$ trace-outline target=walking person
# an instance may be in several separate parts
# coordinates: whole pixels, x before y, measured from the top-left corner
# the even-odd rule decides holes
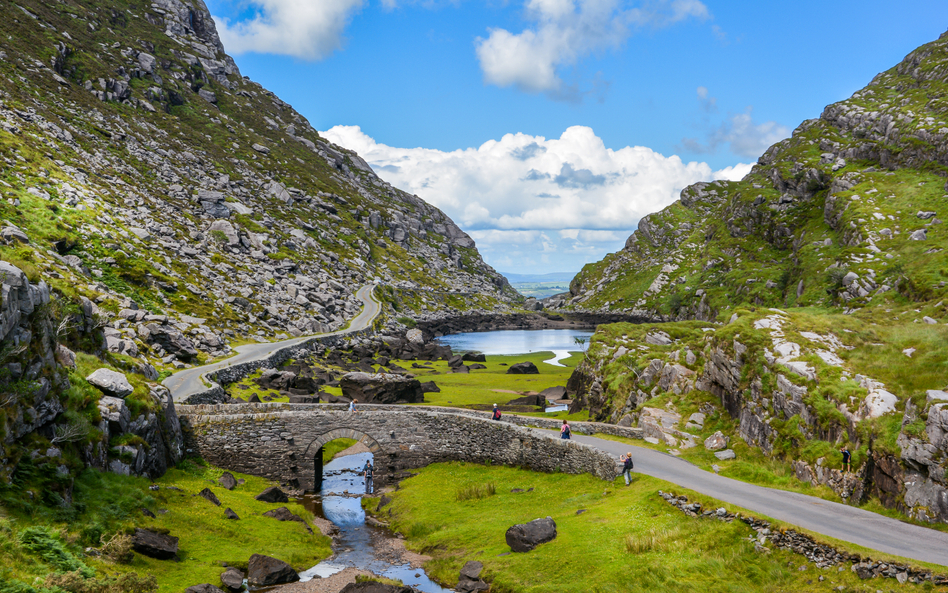
[[[851,453],[848,449],[848,447],[844,447],[840,449],[842,456],[842,462],[843,472],[846,473],[851,472]]]
[[[571,429],[566,419],[564,419],[561,428],[561,439],[570,440],[571,434]]]
[[[356,409],[357,399],[353,398],[349,403],[348,412],[351,413],[356,413]]]
[[[374,469],[372,465],[371,460],[367,460],[363,469],[362,474],[365,479],[365,493],[370,495],[373,491],[373,473]]]
[[[620,460],[623,464],[622,474],[625,480],[625,484],[628,486],[631,482],[631,472],[633,468],[632,453],[628,452],[626,455],[620,456]]]
[[[493,410],[491,418],[494,420],[500,420],[501,416],[501,412],[498,407],[496,403],[494,404],[493,405]]]

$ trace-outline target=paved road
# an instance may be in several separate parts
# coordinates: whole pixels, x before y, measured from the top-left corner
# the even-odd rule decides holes
[[[236,355],[215,363],[183,370],[168,377],[162,384],[169,388],[176,403],[184,401],[190,395],[207,389],[201,377],[209,372],[228,366],[267,357],[276,350],[305,342],[317,336],[310,335],[277,342],[247,344],[236,348]],[[362,312],[352,320],[347,329],[325,334],[316,334],[326,336],[341,335],[367,329],[381,311],[381,306],[372,296],[375,285],[365,285],[357,291],[356,296],[365,304]]]
[[[948,566],[948,533],[913,525],[857,508],[801,494],[757,486],[728,478],[703,470],[681,459],[657,451],[573,433],[573,440],[593,446],[614,455],[620,455],[632,449],[636,472],[659,478],[754,512],[824,535],[902,557]]]

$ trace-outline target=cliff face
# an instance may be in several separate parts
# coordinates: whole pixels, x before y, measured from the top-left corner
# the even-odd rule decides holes
[[[644,217],[623,250],[587,267],[572,281],[570,305],[587,309],[640,310],[679,319],[712,319],[727,308],[742,304],[774,306],[843,306],[857,309],[903,299],[936,302],[944,296],[946,284],[939,271],[941,253],[948,247],[944,224],[945,178],[948,174],[948,105],[944,100],[948,84],[948,37],[943,37],[918,49],[847,100],[828,106],[819,118],[803,122],[789,138],[771,147],[741,182],[698,183],[683,190],[679,201],[658,213]]]
[[[948,271],[948,235],[944,222],[948,195],[948,34],[918,49],[847,100],[827,107],[819,118],[803,122],[789,138],[771,147],[742,182],[697,183],[682,191],[679,202],[642,219],[623,250],[585,268],[572,282],[568,307],[626,312],[678,321],[657,325],[599,327],[587,358],[571,379],[575,410],[586,409],[597,419],[640,426],[661,445],[682,450],[699,446],[714,433],[791,463],[798,479],[828,485],[847,501],[875,496],[884,504],[923,520],[948,522],[946,395]],[[858,474],[844,474],[831,468],[841,446],[853,448]]]

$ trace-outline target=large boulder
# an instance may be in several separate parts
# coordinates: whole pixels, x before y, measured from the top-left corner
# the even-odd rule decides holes
[[[85,378],[89,383],[107,395],[122,398],[126,397],[133,392],[133,388],[124,374],[101,367]]]
[[[486,362],[486,355],[482,353],[478,352],[466,352],[462,357],[463,361],[483,363]]]
[[[424,394],[419,380],[394,374],[353,372],[343,376],[340,383],[343,395],[350,399],[356,399],[360,402],[372,404],[414,403],[424,402]]]
[[[136,528],[132,537],[132,545],[134,550],[140,554],[153,558],[162,560],[176,558],[178,550],[178,538],[173,536],[158,533],[140,528]]]
[[[550,516],[543,519],[537,519],[525,524],[518,524],[509,528],[505,534],[505,538],[512,551],[521,553],[528,552],[534,549],[537,545],[551,541],[556,538],[557,534],[556,524]]]
[[[298,573],[287,563],[275,558],[258,554],[255,554],[250,557],[248,564],[248,584],[255,587],[263,587],[286,583],[296,582],[300,580]]]
[[[538,369],[534,363],[530,362],[522,362],[511,365],[507,370],[507,374],[539,374]]]
[[[274,486],[266,489],[260,494],[255,497],[256,500],[271,503],[288,503],[289,500],[286,494],[278,487]]]
[[[528,395],[508,401],[506,405],[542,406],[546,406],[547,402],[546,398],[538,393],[533,395]]]
[[[566,387],[562,386],[556,386],[547,388],[540,392],[540,395],[544,396],[548,400],[553,400],[551,401],[559,400],[567,398],[567,392]]]

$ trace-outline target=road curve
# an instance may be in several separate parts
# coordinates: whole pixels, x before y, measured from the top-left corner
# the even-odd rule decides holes
[[[703,470],[679,458],[657,451],[573,433],[573,440],[590,445],[613,455],[621,455],[631,449],[635,466],[634,471],[662,479],[714,498],[810,531],[886,553],[910,559],[948,566],[948,533],[910,524],[861,509],[797,493],[767,488],[728,478]]]
[[[214,363],[180,371],[165,379],[162,384],[171,391],[173,399],[176,403],[183,402],[187,397],[208,389],[202,378],[207,373],[232,365],[264,358],[277,350],[303,343],[315,337],[343,335],[368,328],[381,311],[381,306],[372,296],[375,284],[362,286],[355,295],[364,303],[363,311],[353,319],[347,329],[329,333],[304,336],[276,342],[246,344],[235,348],[236,355]]]

